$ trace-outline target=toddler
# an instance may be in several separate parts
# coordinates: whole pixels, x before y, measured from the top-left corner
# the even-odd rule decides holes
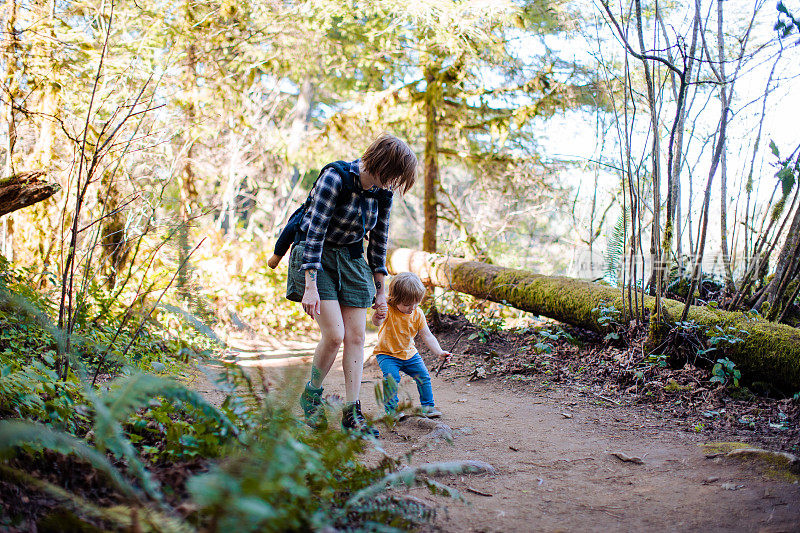
[[[414,344],[414,338],[418,334],[435,355],[441,357],[449,357],[450,353],[442,350],[439,343],[428,327],[424,314],[418,306],[425,294],[425,288],[419,277],[409,271],[393,276],[388,286],[388,308],[379,310],[373,315],[372,322],[379,327],[377,347],[373,350],[383,373],[386,393],[385,408],[387,412],[395,412],[398,403],[397,386],[401,379],[401,371],[415,380],[420,396],[421,414],[429,418],[441,417],[442,413],[435,407],[432,390],[430,375]],[[389,375],[394,379],[394,384],[389,379]]]

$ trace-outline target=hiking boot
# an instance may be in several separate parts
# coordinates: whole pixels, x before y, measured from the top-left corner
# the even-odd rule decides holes
[[[368,424],[361,411],[360,400],[344,406],[342,416],[342,427],[347,431],[365,436],[369,436],[377,438],[379,436],[379,432]]]
[[[442,413],[434,406],[422,406],[420,411],[420,415],[427,418],[438,418],[442,416]]]
[[[309,381],[300,397],[300,402],[304,415],[306,424],[315,429],[323,429],[327,427],[327,421],[323,405],[322,395],[323,387],[317,388],[313,387]]]

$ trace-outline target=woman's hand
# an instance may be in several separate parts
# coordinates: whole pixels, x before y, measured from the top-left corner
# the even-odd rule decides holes
[[[321,312],[321,306],[319,294],[317,287],[317,271],[312,269],[305,270],[305,290],[301,302],[304,311],[314,320]]]
[[[318,291],[315,287],[313,288],[306,287],[301,303],[304,311],[306,313],[312,318],[316,318],[321,312],[321,308],[320,299]]]

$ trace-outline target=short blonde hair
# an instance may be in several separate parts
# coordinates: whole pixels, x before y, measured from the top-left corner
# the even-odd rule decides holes
[[[403,272],[392,277],[388,286],[388,296],[387,300],[388,304],[396,307],[397,304],[404,304],[408,305],[421,302],[425,295],[426,289],[424,285],[418,276],[411,272]]]
[[[363,168],[370,174],[377,177],[383,187],[400,190],[404,194],[415,184],[418,161],[416,156],[409,146],[402,140],[390,134],[383,133],[370,145],[361,157]]]

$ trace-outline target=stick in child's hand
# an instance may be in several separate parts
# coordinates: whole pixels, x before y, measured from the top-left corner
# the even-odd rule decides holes
[[[437,378],[441,371],[446,365],[449,361],[453,351],[454,351],[458,343],[466,332],[467,331],[463,331],[458,337],[451,347],[449,352],[439,365],[436,370],[435,374]]]
[[[445,352],[441,355],[443,355],[442,360],[438,367],[437,367],[435,375],[438,376],[441,371],[444,367],[449,361],[452,354],[453,353],[447,352]]]

